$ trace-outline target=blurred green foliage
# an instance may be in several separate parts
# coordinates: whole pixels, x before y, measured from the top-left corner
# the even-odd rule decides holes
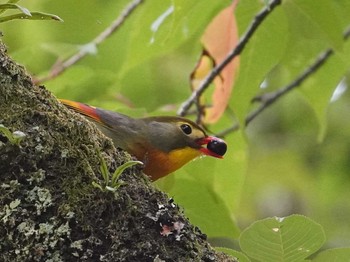
[[[271,92],[292,81],[315,60],[319,53],[328,48],[333,48],[335,53],[326,64],[298,88],[285,96],[256,118],[247,128],[225,136],[229,150],[224,160],[206,158],[194,161],[172,175],[159,181],[157,185],[166,191],[182,206],[192,222],[198,226],[211,237],[237,239],[240,231],[258,219],[274,216],[286,216],[292,214],[304,214],[322,225],[326,234],[328,247],[350,246],[350,190],[350,102],[349,81],[350,41],[343,41],[342,33],[350,24],[350,4],[349,0],[327,1],[288,0],[270,14],[250,41],[241,56],[240,75],[235,85],[228,112],[218,123],[208,128],[216,133],[232,125],[232,111],[241,123],[255,105],[250,103],[254,96],[267,92]],[[223,8],[230,4],[228,0],[207,1],[183,0],[167,0],[163,1],[145,1],[126,21],[122,27],[97,48],[95,52],[68,69],[62,75],[42,83],[58,97],[74,100],[136,116],[163,114],[174,115],[177,109],[190,94],[189,76],[201,52],[200,37],[210,20]],[[114,20],[129,2],[124,0],[116,1],[107,0],[102,2],[94,0],[76,1],[61,0],[57,1],[24,1],[20,3],[30,10],[38,10],[55,14],[63,19],[64,23],[33,21],[16,21],[2,25],[3,40],[8,47],[10,55],[27,68],[34,78],[47,75],[55,63],[68,57],[84,47]],[[236,15],[240,34],[244,32],[256,14],[265,5],[260,0],[245,0],[238,3]]]

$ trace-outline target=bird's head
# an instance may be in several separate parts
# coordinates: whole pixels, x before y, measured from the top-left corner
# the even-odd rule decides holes
[[[207,135],[203,129],[195,123],[187,119],[178,117],[152,117],[142,119],[146,122],[149,144],[151,149],[145,155],[147,159],[144,159],[145,166],[144,170],[146,174],[151,174],[152,179],[155,180],[168,174],[173,172],[183,166],[183,165],[201,155],[206,155],[218,158],[223,158],[227,148],[226,143],[221,139]]]
[[[151,143],[160,149],[165,152],[169,152],[183,148],[190,148],[198,151],[198,155],[206,155],[218,158],[223,158],[223,155],[226,153],[227,147],[226,143],[221,139],[212,136],[208,136],[204,130],[197,124],[185,118],[177,117],[150,117],[148,121],[150,136],[152,140]]]

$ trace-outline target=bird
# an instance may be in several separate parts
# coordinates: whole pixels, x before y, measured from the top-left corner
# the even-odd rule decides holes
[[[227,146],[224,140],[216,137],[207,135],[204,129],[191,120],[182,117],[172,116],[155,116],[140,118],[133,118],[123,114],[95,107],[82,103],[64,99],[58,100],[67,107],[91,120],[101,130],[103,134],[112,139],[114,145],[126,151],[135,157],[144,164],[143,171],[153,181],[172,173],[190,161],[200,156],[205,155],[221,159],[227,151]]]

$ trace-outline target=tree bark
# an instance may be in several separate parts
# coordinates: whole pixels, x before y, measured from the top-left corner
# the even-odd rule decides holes
[[[129,168],[122,174],[121,179],[124,183],[116,192],[102,191],[91,183],[104,184],[100,169],[102,156],[105,160],[110,173],[113,173],[116,168],[131,158],[128,154],[115,148],[110,140],[101,134],[94,125],[62,106],[53,95],[42,86],[35,86],[23,67],[19,66],[7,56],[5,47],[0,42],[0,125],[0,218],[0,261],[237,261],[221,253],[214,251],[198,228],[190,224],[179,209],[167,195],[156,189],[137,167]]]

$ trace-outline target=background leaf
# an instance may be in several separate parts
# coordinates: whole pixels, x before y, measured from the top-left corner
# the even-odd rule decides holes
[[[259,88],[264,81],[268,72],[279,62],[283,53],[284,53],[288,34],[286,19],[281,9],[276,9],[254,35],[254,36],[249,42],[244,52],[240,57],[240,67],[245,69],[241,70],[238,77],[230,104],[243,126],[244,120],[251,106],[251,100],[260,90]],[[255,1],[252,1],[253,5],[256,9],[253,9],[252,6],[247,7],[237,8],[237,14],[238,24],[246,22],[239,19],[247,19],[251,20],[256,13],[260,5],[257,6]],[[252,12],[250,18],[247,13],[243,15],[240,15],[240,12]],[[246,27],[241,27],[240,31],[244,31]],[[277,41],[275,41],[275,36],[279,36]],[[245,3],[247,6],[249,3]]]
[[[222,199],[214,192],[210,186],[194,180],[192,179],[177,179],[175,184],[170,193],[170,195],[174,195],[176,202],[183,206],[185,209],[185,213],[193,224],[199,225],[202,230],[212,237],[225,237],[229,238],[238,237],[239,233],[239,230],[234,221],[227,207]]]
[[[246,255],[241,252],[236,251],[236,250],[225,248],[219,247],[214,248],[218,251],[220,251],[230,255],[233,257],[237,258],[239,262],[250,262],[250,260]]]
[[[315,259],[311,260],[314,262],[325,262],[329,261],[340,262],[350,261],[350,248],[339,248],[335,249],[332,249],[326,250],[318,254]]]
[[[9,9],[16,9],[20,10],[23,14],[31,16],[29,15],[31,15],[28,9],[25,8],[16,4],[8,3],[6,4],[0,4],[0,14]]]
[[[240,246],[243,251],[251,257],[261,261],[301,261],[315,252],[321,247],[325,240],[325,236],[322,227],[318,224],[303,216],[297,215],[293,215],[285,218],[268,218],[254,223],[244,231],[242,233],[240,237]]]

